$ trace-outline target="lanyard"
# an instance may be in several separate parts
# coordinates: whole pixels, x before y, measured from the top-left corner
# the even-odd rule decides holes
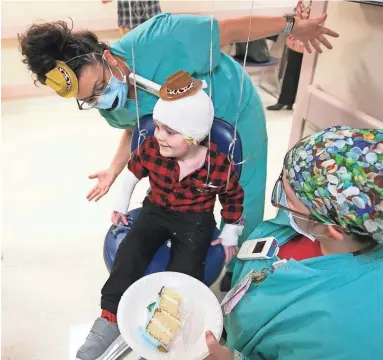
[[[266,267],[261,270],[262,271],[255,272],[250,274],[251,281],[255,283],[255,284],[259,284],[263,282],[267,277],[268,275],[272,275],[275,271],[274,267],[273,269]]]

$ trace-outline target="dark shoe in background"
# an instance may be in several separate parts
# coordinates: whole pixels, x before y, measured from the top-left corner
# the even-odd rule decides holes
[[[293,105],[287,105],[276,103],[278,104],[272,105],[267,107],[267,110],[272,111],[278,111],[284,109],[286,106],[286,110],[291,110],[293,109]]]

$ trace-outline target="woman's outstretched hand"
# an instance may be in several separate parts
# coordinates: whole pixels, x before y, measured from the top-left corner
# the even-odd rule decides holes
[[[93,174],[89,175],[89,179],[97,179],[98,181],[97,185],[88,193],[87,198],[91,202],[94,198],[95,202],[96,202],[106,194],[115,180],[118,175],[117,171],[111,167]]]
[[[325,22],[328,14],[323,14],[320,18],[312,19],[302,19],[296,18],[294,27],[291,35],[298,40],[302,41],[304,45],[306,50],[310,53],[312,52],[311,46],[319,53],[322,53],[322,48],[321,50],[320,44],[324,45],[327,49],[332,49],[332,45],[326,38],[324,35],[336,38],[340,35],[334,31],[327,28],[321,25]]]

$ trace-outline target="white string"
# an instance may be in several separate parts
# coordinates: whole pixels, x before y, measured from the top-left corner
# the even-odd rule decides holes
[[[242,101],[243,91],[243,87],[245,75],[246,62],[248,54],[248,48],[250,39],[252,23],[252,18],[254,7],[255,0],[252,0],[251,14],[249,24],[248,35],[242,70],[241,82],[240,87],[240,93],[237,111],[236,118],[234,126],[234,137],[232,142],[229,147],[228,156],[228,160],[233,166],[242,164],[247,161],[247,158],[238,164],[234,163],[234,154],[235,146],[237,139],[237,130],[240,111],[240,106]],[[231,167],[230,167],[228,172],[227,185],[227,190],[229,183],[230,175],[230,171]]]
[[[213,15],[211,15],[210,22],[210,28],[211,32],[210,37],[210,57],[209,62],[210,60],[209,75],[209,96],[211,103],[210,102],[209,114],[211,118],[212,112],[212,105],[211,107],[212,101],[212,75],[213,55],[213,19],[214,21]],[[208,171],[206,179],[206,184],[208,187],[209,183],[209,178],[211,166],[210,156],[211,140],[211,128],[208,135],[208,150],[209,154],[208,159]]]
[[[136,107],[136,113],[138,132],[139,134],[137,142],[137,153],[139,156],[140,152],[140,145],[141,145],[143,141],[141,143],[141,138],[145,139],[146,135],[146,133],[141,130],[139,114],[138,98],[137,91],[136,77],[135,62],[134,47],[134,43],[132,40],[132,65],[134,84],[135,101]],[[132,17],[132,10],[131,1],[129,0],[129,6],[130,26],[130,30],[134,29],[133,28]]]
[[[248,36],[247,40],[246,47],[243,64],[242,69],[241,85],[240,90],[240,95],[238,105],[236,118],[235,125],[234,129],[235,129],[234,139],[236,140],[237,129],[238,119],[239,121],[240,106],[242,101],[243,91],[243,86],[246,70],[245,71],[247,57],[248,55],[248,48],[250,39],[252,23],[252,17],[254,6],[255,0],[253,0],[252,3],[251,14],[249,23]]]

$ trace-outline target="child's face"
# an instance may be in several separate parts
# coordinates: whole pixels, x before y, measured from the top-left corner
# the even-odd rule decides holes
[[[167,157],[172,157],[176,158],[183,157],[188,151],[191,145],[187,140],[185,140],[184,136],[155,120],[154,119],[155,130],[154,135],[158,142],[160,147],[160,152],[162,156]]]

